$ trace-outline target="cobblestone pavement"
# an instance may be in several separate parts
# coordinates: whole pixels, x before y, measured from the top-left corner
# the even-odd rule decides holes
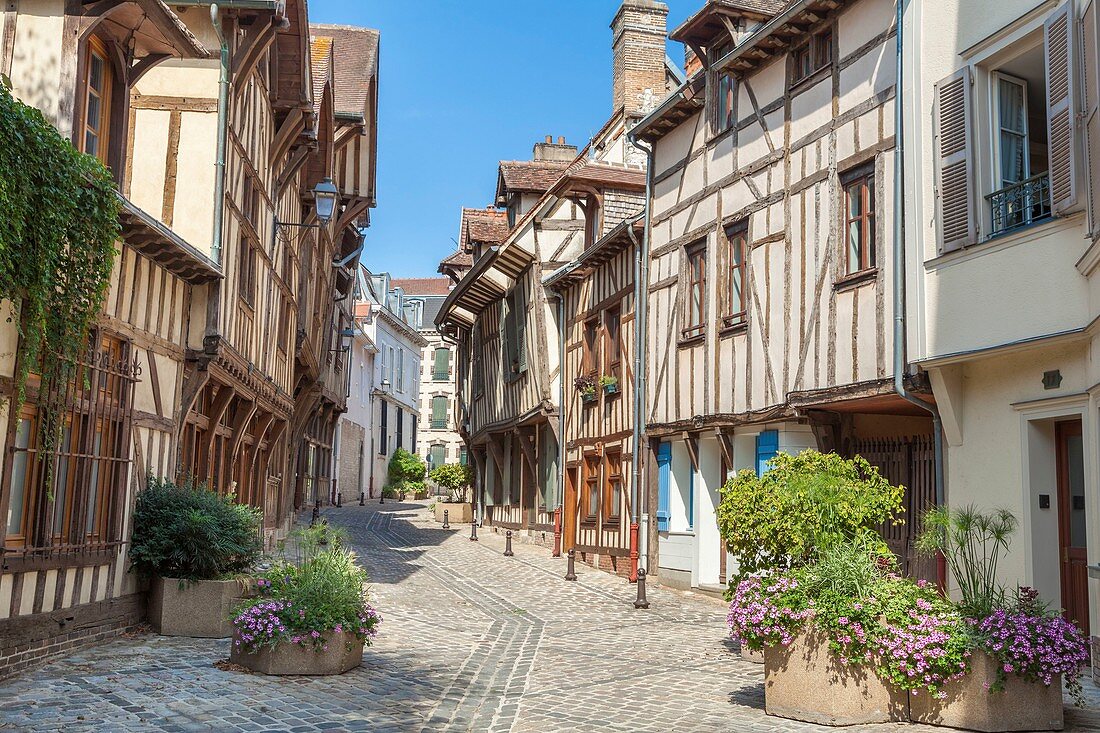
[[[480,543],[468,542],[469,526],[443,531],[418,504],[390,504],[328,510],[330,521],[345,526],[371,575],[373,600],[385,617],[377,643],[366,651],[363,667],[336,678],[273,678],[220,669],[214,664],[228,656],[228,641],[180,639],[147,634],[120,639],[52,663],[0,685],[0,730],[39,731],[411,731],[512,731],[516,733],[571,731],[827,731],[832,729],[770,717],[763,712],[762,667],[740,659],[725,637],[724,606],[714,599],[651,587],[651,609],[639,612],[631,606],[635,591],[621,579],[580,565],[576,583],[564,582],[564,561],[541,549],[516,543],[514,558],[502,557],[503,538],[483,529]],[[1089,684],[1090,707],[1067,710],[1067,731],[1100,731],[1100,691]],[[930,733],[936,727],[886,725],[843,729],[860,733]]]

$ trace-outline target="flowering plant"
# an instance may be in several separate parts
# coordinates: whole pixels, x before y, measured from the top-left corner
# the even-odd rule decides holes
[[[1037,591],[1030,588],[1022,588],[1017,591],[1016,601],[1008,609],[998,609],[984,618],[972,622],[978,635],[979,647],[998,660],[998,678],[990,687],[991,691],[1003,690],[1008,674],[1014,674],[1030,680],[1043,682],[1047,686],[1051,685],[1057,675],[1063,675],[1068,689],[1078,705],[1084,705],[1083,694],[1079,678],[1080,668],[1089,662],[1089,644],[1077,626],[1039,604]]]
[[[791,576],[772,576],[758,575],[748,577],[738,583],[733,592],[727,620],[731,636],[739,640],[742,645],[755,650],[760,650],[765,646],[780,644],[789,645],[800,628],[812,614],[812,603],[806,596],[797,579]]]
[[[279,563],[256,581],[260,595],[244,604],[238,611],[233,623],[236,633],[235,645],[249,652],[283,643],[311,646],[315,651],[326,651],[330,642],[337,636],[349,633],[369,646],[383,617],[368,603],[364,587],[367,575],[355,562],[354,554],[336,545],[330,549],[313,553],[300,565]]]

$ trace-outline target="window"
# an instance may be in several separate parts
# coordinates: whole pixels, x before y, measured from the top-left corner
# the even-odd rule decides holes
[[[106,165],[108,158],[108,154],[112,85],[111,65],[105,44],[98,37],[92,36],[88,40],[85,59],[84,96],[83,118],[81,122],[82,134],[82,151],[97,158]]]
[[[618,520],[621,513],[622,491],[622,467],[621,454],[617,451],[608,451],[605,456],[604,463],[604,516],[605,520]],[[614,529],[618,526],[617,521],[612,526],[605,525],[605,529]]]
[[[429,458],[429,470],[444,465],[446,461],[446,446],[443,444],[434,444],[430,447]]]
[[[594,196],[588,196],[586,202],[584,209],[585,221],[585,234],[584,245],[586,248],[591,246],[599,240],[601,236],[602,215],[600,203]]]
[[[832,29],[826,29],[812,35],[810,39],[792,52],[791,61],[791,83],[795,84],[832,63]]]
[[[418,419],[415,414],[410,416],[410,452],[415,454],[417,447],[417,431]]]
[[[683,311],[685,324],[681,334],[684,339],[689,339],[702,336],[705,331],[706,305],[706,244],[703,240],[690,246],[685,250],[687,266],[687,278],[685,290],[686,300]]]
[[[1028,80],[997,70],[991,76],[993,96],[993,144],[996,167],[995,191],[990,197],[992,209],[992,233],[997,233],[1049,217],[1051,213],[1048,168],[1048,158],[1044,110],[1032,109],[1028,94]],[[1006,68],[1034,78],[1042,74],[1041,60],[1037,62],[1038,51],[1032,51],[1023,58],[1007,63]],[[1032,113],[1040,115],[1032,122]]]
[[[394,384],[397,391],[401,392],[405,392],[404,371],[404,354],[405,352],[403,348],[398,348],[396,351],[396,371]]]
[[[460,465],[465,466],[468,464],[468,453],[466,447],[461,447],[459,451],[459,461]]]
[[[600,483],[599,479],[600,461],[598,456],[591,455],[584,458],[584,494],[583,498],[584,510],[583,514],[585,521],[595,522],[599,514],[600,494]]]
[[[525,275],[521,275],[517,280],[517,284],[502,301],[503,316],[500,320],[502,350],[505,378],[513,381],[527,370],[527,359],[525,337],[526,309]]]
[[[734,77],[729,73],[722,71],[715,71],[710,78],[711,101],[715,135],[731,128],[734,122],[733,116],[734,98]],[[714,47],[708,51],[712,65],[729,53],[732,47],[728,42]]]
[[[388,448],[387,444],[388,440],[388,404],[384,400],[380,400],[380,411],[381,409],[380,419],[379,455],[386,455]]]
[[[583,375],[595,375],[598,367],[598,347],[599,333],[598,320],[595,318],[591,318],[584,323],[584,336],[582,356],[582,371]]]
[[[842,177],[845,206],[846,273],[851,274],[872,270],[876,265],[874,209],[875,208],[873,167],[865,166]]]
[[[7,549],[40,550],[53,548],[103,550],[118,546],[122,538],[122,514],[130,456],[130,417],[136,371],[128,343],[118,338],[93,333],[90,342],[98,346],[79,361],[76,374],[62,396],[65,406],[60,417],[61,433],[57,441],[52,485],[47,485],[38,446],[40,424],[37,407],[30,401],[23,405],[9,440],[13,456],[5,487],[8,493],[5,542]],[[32,374],[27,383],[32,390],[37,387],[37,377]]]
[[[383,360],[383,383],[393,388],[394,382],[394,369],[395,355],[393,346],[387,346],[385,352],[387,358]]]
[[[724,293],[724,308],[723,325],[727,327],[734,326],[745,322],[747,309],[747,257],[748,253],[747,228],[746,224],[739,224],[725,230],[726,244],[727,278]]]
[[[240,233],[239,244],[238,279],[238,292],[241,299],[250,306],[254,305],[256,285],[256,255],[249,237],[242,228]]]
[[[450,366],[451,352],[449,348],[435,348],[433,363],[433,381],[448,381],[450,374]]]
[[[431,401],[431,417],[430,428],[434,430],[446,429],[448,408],[448,398],[445,396],[434,396]]]
[[[622,349],[621,334],[621,306],[616,306],[605,311],[604,316],[605,349],[604,356],[604,375],[619,378],[621,370]]]
[[[403,408],[397,406],[395,419],[396,427],[396,441],[395,446],[398,450],[403,448],[403,431],[404,413]]]

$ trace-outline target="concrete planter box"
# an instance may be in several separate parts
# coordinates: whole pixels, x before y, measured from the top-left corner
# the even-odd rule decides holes
[[[448,518],[451,525],[460,524],[469,524],[473,519],[473,506],[469,503],[445,503],[439,502],[435,504],[434,513],[436,521],[442,523],[444,518],[443,513],[445,509],[449,512]]]
[[[306,646],[288,643],[262,648],[255,652],[241,651],[234,639],[229,661],[266,675],[304,675],[313,676],[342,674],[359,666],[362,662],[364,643],[348,632],[330,635],[326,650],[317,652],[311,644]]]
[[[206,638],[227,638],[233,635],[231,614],[242,600],[255,594],[252,579],[210,580],[190,582],[177,579],[157,577],[153,579],[148,608],[149,621],[159,633],[164,635]]]
[[[758,664],[764,664],[765,660],[764,653],[760,651],[753,650],[743,645],[740,649],[740,656],[742,660]]]
[[[976,731],[1037,731],[1060,730],[1064,727],[1061,675],[1049,686],[1013,675],[1008,675],[1003,692],[991,693],[982,683],[993,684],[997,675],[997,662],[986,653],[975,651],[971,659],[971,670],[967,675],[944,686],[943,690],[947,695],[946,699],[937,700],[926,694],[910,695],[910,705],[912,721]]]
[[[830,726],[836,726],[909,721],[909,700],[906,692],[884,682],[868,667],[854,667],[841,664],[836,656],[829,650],[826,635],[810,629],[800,633],[789,646],[766,647],[764,651],[765,693],[766,712],[771,715]]]

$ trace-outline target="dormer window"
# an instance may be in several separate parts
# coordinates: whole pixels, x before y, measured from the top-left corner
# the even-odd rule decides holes
[[[106,45],[97,37],[93,36],[88,39],[86,46],[83,89],[84,103],[80,128],[80,142],[82,151],[97,158],[106,165],[108,161],[108,154],[112,85],[112,75]]]

